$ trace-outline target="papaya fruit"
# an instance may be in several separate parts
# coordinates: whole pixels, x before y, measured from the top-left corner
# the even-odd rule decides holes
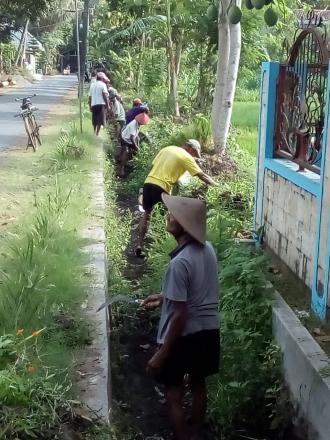
[[[237,6],[231,6],[228,11],[228,18],[230,23],[233,24],[238,24],[240,21],[242,16],[242,12],[240,8]]]
[[[252,10],[254,7],[251,1],[252,0],[245,0],[245,5],[248,10]]]
[[[278,15],[275,10],[271,7],[267,9],[264,14],[264,20],[266,24],[270,27],[272,27],[276,25],[278,20]]]
[[[256,10],[257,8],[258,10],[263,8],[265,4],[265,0],[251,0],[252,4]]]

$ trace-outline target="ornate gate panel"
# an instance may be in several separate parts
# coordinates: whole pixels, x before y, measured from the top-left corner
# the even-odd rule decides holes
[[[275,156],[289,159],[299,164],[300,170],[307,168],[319,174],[322,154],[322,142],[324,126],[329,56],[326,32],[317,27],[309,27],[301,30],[295,42],[290,51],[288,61],[280,65],[277,93],[276,127],[274,151]]]

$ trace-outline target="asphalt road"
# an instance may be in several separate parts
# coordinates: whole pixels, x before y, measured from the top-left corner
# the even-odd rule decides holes
[[[19,98],[34,94],[38,95],[32,99],[33,104],[39,109],[36,113],[37,121],[41,123],[50,111],[53,106],[61,102],[62,98],[77,85],[77,78],[75,75],[69,76],[59,75],[43,79],[40,83],[28,85],[27,87],[12,90],[1,94],[0,88],[0,151],[6,148],[21,145],[23,148],[26,144],[26,135],[23,122],[21,118],[14,118],[20,111],[20,102],[15,102],[15,98]]]

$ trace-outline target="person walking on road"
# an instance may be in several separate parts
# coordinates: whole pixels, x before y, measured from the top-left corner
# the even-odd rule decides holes
[[[177,248],[170,254],[171,260],[164,278],[161,294],[151,295],[144,300],[143,306],[150,310],[162,306],[157,338],[159,349],[148,362],[147,373],[165,386],[169,417],[176,440],[194,440],[201,439],[201,432],[207,408],[207,397],[206,378],[219,372],[220,340],[218,305],[219,301],[218,280],[218,266],[215,252],[211,244],[206,241],[206,204],[200,200],[163,194],[162,199],[169,211],[167,216],[166,229],[177,240]],[[183,405],[184,381],[187,374],[192,395],[192,415],[190,428],[186,425]]]
[[[171,194],[173,187],[184,173],[188,172],[193,176],[197,177],[208,185],[215,185],[216,183],[211,177],[204,173],[194,159],[201,157],[201,147],[199,141],[192,139],[188,139],[182,147],[173,146],[169,146],[162,149],[155,158],[152,164],[152,168],[143,186],[143,208],[144,212],[139,225],[139,233],[136,251],[136,257],[144,257],[142,250],[145,237],[147,233],[152,211],[155,205],[163,200],[161,198],[162,193]]]
[[[96,78],[96,82],[91,84],[89,92],[89,104],[90,110],[92,114],[92,123],[94,128],[94,132],[98,137],[101,127],[105,127],[106,119],[106,110],[109,111],[110,109],[108,96],[108,92],[106,84],[109,80],[103,72],[99,72]]]
[[[127,163],[131,157],[139,151],[139,138],[138,138],[141,125],[146,125],[150,123],[150,119],[147,113],[141,113],[135,117],[135,119],[131,122],[122,130],[121,135],[121,141],[120,164],[120,168],[119,175],[123,178],[125,175],[125,168]]]

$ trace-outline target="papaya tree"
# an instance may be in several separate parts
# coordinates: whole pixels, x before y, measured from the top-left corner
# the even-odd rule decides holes
[[[241,8],[242,4],[241,0],[221,0],[217,3],[218,11],[218,59],[216,79],[216,83],[211,115],[213,138],[216,152],[221,153],[225,150],[229,132],[239,66],[241,50],[241,24],[242,12]],[[285,15],[287,9],[284,0],[245,0],[245,9],[244,13],[254,13],[253,9],[260,10],[265,7],[264,18],[265,24],[270,27],[276,25],[278,20],[278,9]],[[215,4],[211,4],[209,8],[215,8]]]

